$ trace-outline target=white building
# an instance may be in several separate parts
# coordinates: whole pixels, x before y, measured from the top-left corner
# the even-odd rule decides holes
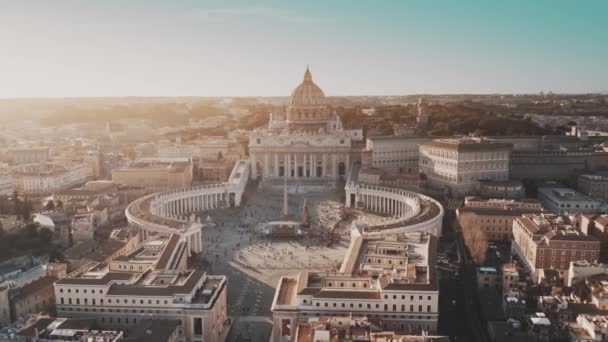
[[[438,139],[420,144],[420,154],[419,165],[420,171],[427,176],[429,186],[438,189],[450,191],[453,196],[463,196],[477,193],[480,180],[507,180],[509,176],[509,164],[512,145],[485,141],[480,139],[464,138],[451,138],[449,139]]]
[[[53,164],[45,164],[29,165],[19,168],[12,174],[15,181],[15,188],[19,193],[30,194],[47,194],[66,189],[85,182],[93,177],[93,169],[88,165],[80,163],[64,166]]]
[[[180,322],[176,340],[191,342],[207,341],[214,342],[223,341],[227,318],[226,313],[226,277],[209,275],[202,271],[187,268],[187,256],[185,240],[177,235],[148,239],[122,255],[114,258],[109,264],[93,263],[86,265],[54,283],[54,290],[58,315],[62,317],[77,318],[93,318],[104,328],[132,329],[144,320],[152,318],[157,319],[176,320]]]
[[[27,147],[17,146],[9,148],[8,153],[9,161],[15,164],[30,164],[47,162],[49,159],[49,147]]]
[[[328,109],[323,91],[313,82],[311,73],[307,68],[303,81],[292,93],[285,113],[272,113],[269,123],[268,128],[255,130],[250,134],[249,148],[250,160],[252,167],[251,176],[254,180],[260,177],[265,180],[274,178],[281,179],[286,176],[288,179],[313,180],[333,182],[346,175],[350,164],[351,145],[355,132],[344,130],[339,116]]]
[[[0,196],[9,196],[13,194],[14,190],[14,184],[12,176],[8,174],[0,174]]]
[[[593,199],[567,187],[557,185],[553,186],[542,187],[538,189],[538,197],[545,209],[559,215],[566,215],[570,213],[592,213],[600,211],[600,202]]]
[[[380,136],[368,138],[366,142],[366,150],[371,152],[371,167],[382,169],[388,171],[406,173],[417,173],[419,165],[419,144],[430,140],[430,138],[401,136],[396,135],[392,136]]]
[[[84,214],[78,214],[73,217],[71,224],[71,231],[72,239],[74,243],[84,241],[89,241],[94,239],[95,228],[96,226],[95,217],[95,213],[88,213]]]
[[[437,331],[439,295],[435,264],[436,260],[436,238],[430,234],[414,233],[396,236],[374,238],[364,237],[355,228],[351,234],[351,243],[341,267],[338,272],[301,272],[296,276],[285,276],[280,279],[272,304],[274,330],[273,341],[282,341],[293,340],[297,324],[312,317],[349,315],[358,316],[365,316],[381,322],[384,329],[415,333]]]

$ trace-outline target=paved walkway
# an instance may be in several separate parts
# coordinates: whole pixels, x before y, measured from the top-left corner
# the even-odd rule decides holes
[[[257,236],[252,232],[259,223],[282,219],[283,196],[281,192],[248,189],[244,205],[239,208],[223,209],[200,213],[204,219],[208,214],[217,225],[203,232],[203,251],[197,260],[201,268],[212,274],[220,274],[228,276],[228,315],[234,320],[226,341],[267,341],[270,337],[272,326],[270,307],[279,278],[285,275],[294,275],[303,270],[329,270],[338,269],[348,246],[348,237],[328,248],[324,235],[339,219],[342,208],[340,195],[336,193],[296,194],[289,194],[289,219],[300,220],[304,201],[307,200],[312,230],[319,237],[315,238],[304,237],[297,241],[281,240],[276,241]]]

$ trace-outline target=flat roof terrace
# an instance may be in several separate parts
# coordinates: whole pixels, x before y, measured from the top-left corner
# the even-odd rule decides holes
[[[296,300],[297,280],[291,278],[287,278],[283,277],[279,286],[279,289],[276,302],[277,305],[291,305],[295,304]]]
[[[421,209],[419,214],[413,217],[403,220],[388,224],[381,224],[367,227],[364,229],[368,232],[380,231],[388,229],[399,228],[411,226],[428,221],[442,214],[442,208],[434,202],[421,199],[420,204]]]

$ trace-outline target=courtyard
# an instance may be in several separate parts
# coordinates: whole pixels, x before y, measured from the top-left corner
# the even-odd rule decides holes
[[[356,216],[344,221],[343,195],[338,191],[300,193],[288,195],[288,220],[301,220],[305,201],[310,225],[303,236],[292,239],[275,239],[256,234],[254,228],[260,223],[283,220],[283,192],[261,188],[252,183],[247,190],[243,204],[239,208],[221,209],[199,213],[202,219],[210,218],[216,225],[203,231],[203,251],[197,258],[197,267],[204,269],[211,274],[227,275],[228,279],[228,312],[233,324],[227,341],[268,340],[270,336],[272,314],[270,310],[276,286],[281,276],[296,274],[301,271],[312,270],[335,270],[339,268],[349,243],[348,228],[349,224]],[[329,236],[334,236],[333,244],[328,243]]]

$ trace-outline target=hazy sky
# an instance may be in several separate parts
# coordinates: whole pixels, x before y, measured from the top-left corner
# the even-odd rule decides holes
[[[328,95],[391,95],[425,93],[502,93],[548,91],[563,92],[608,91],[608,1],[455,0],[337,1],[238,1],[72,0],[0,0],[0,97],[73,96],[146,96],[165,95],[221,96],[288,95],[302,78],[306,64],[310,64],[314,79]]]

